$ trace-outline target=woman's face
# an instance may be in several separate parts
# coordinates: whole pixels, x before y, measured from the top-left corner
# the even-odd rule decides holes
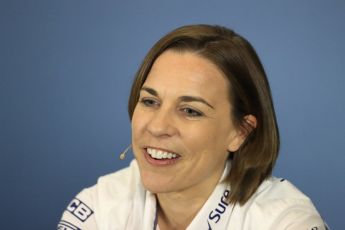
[[[141,89],[139,101],[135,108],[132,120],[132,141],[134,153],[138,163],[143,184],[149,190],[154,193],[192,191],[196,191],[195,189],[212,188],[216,185],[223,171],[225,163],[228,157],[228,150],[235,151],[241,143],[241,139],[232,122],[228,96],[229,92],[228,82],[221,72],[216,66],[206,59],[190,52],[180,52],[168,50],[158,57]]]

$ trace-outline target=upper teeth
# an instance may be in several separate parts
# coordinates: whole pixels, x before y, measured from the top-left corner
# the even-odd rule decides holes
[[[149,148],[147,148],[147,151],[150,156],[157,159],[169,159],[176,158],[177,156],[176,154],[167,152],[160,150]]]

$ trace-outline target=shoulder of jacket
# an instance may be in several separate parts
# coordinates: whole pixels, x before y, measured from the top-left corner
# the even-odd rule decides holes
[[[271,200],[285,200],[283,199],[292,200],[310,200],[306,195],[297,188],[290,182],[287,180],[281,178],[271,177],[267,179],[266,179],[259,187],[257,191],[254,193],[253,198],[257,200],[262,200],[266,201]]]
[[[278,226],[277,224],[282,222],[284,218],[284,224],[291,224],[298,217],[300,223],[315,222],[322,223],[322,220],[311,200],[302,192],[291,183],[288,181],[280,178],[270,177],[262,183],[258,189],[250,199],[244,206],[244,210],[243,211],[247,213],[247,216],[255,219],[264,226],[257,229],[272,229],[268,226]]]
[[[133,160],[128,167],[122,169],[118,171],[102,176],[98,179],[97,184],[88,189],[97,193],[97,195],[103,197],[107,199],[120,199],[129,198],[133,196],[135,191],[141,186],[140,177],[138,166],[136,160]]]
[[[136,161],[132,160],[130,166],[115,172],[100,177],[94,186],[84,189],[77,195],[75,199],[78,199],[86,204],[94,214],[95,221],[100,229],[109,229],[109,223],[116,222],[120,226],[124,226],[131,211],[135,195],[145,193],[141,185],[139,170]]]
[[[247,211],[252,212],[256,212],[259,208],[260,212],[259,216],[260,215],[277,216],[290,210],[299,209],[300,211],[304,211],[308,213],[317,213],[317,212],[311,200],[291,183],[288,181],[280,178],[270,177],[261,184],[257,190],[244,206]]]
[[[103,186],[104,185],[113,185],[129,187],[132,185],[130,184],[136,184],[140,182],[140,176],[138,166],[136,160],[132,160],[129,166],[112,173],[99,177],[98,181],[97,182],[97,186],[99,185]]]

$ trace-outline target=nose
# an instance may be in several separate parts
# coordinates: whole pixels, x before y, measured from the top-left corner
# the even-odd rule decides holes
[[[167,109],[161,108],[160,108],[154,112],[151,117],[147,125],[147,129],[150,134],[156,137],[170,137],[176,134],[177,133],[177,129],[174,121],[174,117],[173,112]]]

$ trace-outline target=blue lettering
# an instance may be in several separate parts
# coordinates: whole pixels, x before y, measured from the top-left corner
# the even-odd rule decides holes
[[[207,221],[208,225],[208,230],[212,230],[212,228],[209,222],[210,221]]]
[[[93,213],[93,211],[85,204],[76,198],[74,199],[73,199],[71,203],[68,205],[67,210],[68,211],[76,217],[83,222],[87,220]]]
[[[226,208],[223,204],[219,203],[218,206],[222,208],[222,210],[219,210],[217,207],[216,210],[219,214],[223,214],[225,212]]]
[[[220,220],[221,216],[217,213],[214,215],[213,216],[213,211],[211,211],[209,215],[209,219],[212,220],[215,218],[216,218],[218,219],[214,222],[216,223]]]
[[[73,199],[69,205],[68,204],[67,210],[71,212],[72,212],[77,208],[80,203],[81,202],[77,199]]]
[[[213,220],[214,223],[218,223],[221,218],[221,214],[223,214],[226,210],[226,208],[228,205],[227,199],[230,193],[230,191],[226,189],[224,192],[222,197],[221,198],[219,204],[218,202],[218,207],[214,210],[212,210],[209,214],[209,220]],[[207,220],[209,228],[210,230],[211,228],[210,223]]]
[[[230,193],[230,191],[229,190],[225,190],[223,195],[225,198],[229,198],[228,197]]]
[[[228,206],[227,199],[226,201],[227,198],[223,196],[221,198],[221,203],[227,206]]]

